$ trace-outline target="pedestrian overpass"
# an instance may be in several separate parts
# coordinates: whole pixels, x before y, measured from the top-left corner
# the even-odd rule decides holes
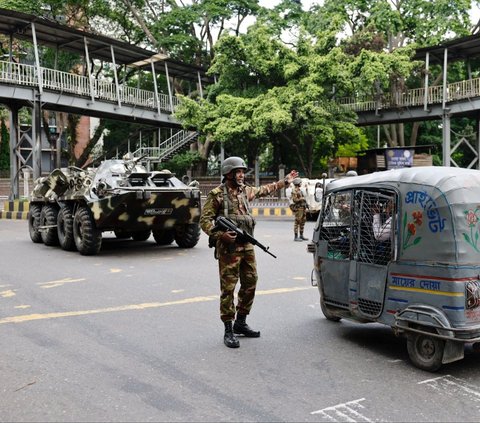
[[[100,35],[95,35],[33,16],[0,8],[0,32],[9,38],[8,60],[0,60],[0,102],[8,107],[10,114],[10,138],[12,198],[18,198],[19,172],[30,163],[35,178],[41,175],[41,110],[59,111],[95,117],[115,119],[177,129],[173,136],[158,147],[139,149],[139,154],[147,153],[152,160],[164,153],[170,157],[179,149],[195,139],[195,134],[188,131],[181,131],[181,126],[172,113],[180,102],[174,93],[173,82],[186,81],[199,96],[203,97],[203,86],[215,82],[206,73],[205,69],[177,61],[160,52],[156,52]],[[440,120],[443,132],[443,161],[446,166],[456,165],[450,154],[463,145],[476,153],[470,167],[480,168],[480,78],[474,78],[469,60],[480,57],[480,37],[476,35],[446,42],[440,45],[418,50],[415,59],[425,61],[424,88],[409,89],[393,96],[386,93],[378,93],[370,98],[349,97],[336,100],[338,106],[356,111],[360,126],[431,120]],[[84,58],[83,69],[68,72],[43,66],[38,48],[43,45],[62,51],[74,52]],[[450,126],[451,118],[466,117],[476,118],[476,140],[461,139],[452,143]],[[125,75],[127,69],[151,73],[154,86],[152,91],[129,86],[119,73],[121,69]],[[14,62],[13,39],[31,41],[35,59],[29,63]],[[469,79],[448,83],[448,64],[458,59],[468,63]],[[19,111],[23,106],[32,109],[32,126],[30,135],[19,128]],[[429,85],[430,64],[438,64],[443,67],[442,84]],[[114,76],[93,71],[102,67],[107,62]],[[26,143],[30,145],[29,153],[26,157],[20,147]],[[158,86],[158,76],[163,77],[164,86]]]
[[[175,130],[171,139],[165,140],[165,155],[171,156],[176,150],[195,139],[195,134],[189,131],[183,131],[181,125],[172,114],[179,102],[172,85],[180,83],[188,86],[190,91],[195,91],[199,97],[203,96],[203,86],[213,82],[204,69],[169,58],[166,54],[149,50],[104,36],[92,34],[31,15],[0,8],[0,33],[8,36],[9,52],[5,60],[0,60],[0,102],[8,108],[10,116],[11,196],[18,199],[20,170],[27,167],[32,170],[34,179],[42,174],[41,156],[42,110],[65,112],[86,116],[119,120],[150,125],[159,128],[171,128]],[[56,52],[63,51],[74,53],[83,57],[83,66],[68,72],[43,66],[41,54],[41,46],[53,48]],[[32,42],[35,59],[23,64],[15,60],[14,43],[15,39]],[[149,72],[153,85],[152,91],[130,86],[122,76],[129,71],[142,75]],[[23,106],[31,110],[32,122],[30,131],[20,130],[19,111]],[[160,143],[155,153],[158,160],[163,150]],[[110,69],[110,73],[103,72],[104,65]],[[57,140],[57,151],[61,150]],[[163,86],[159,86],[159,80],[163,82]]]
[[[452,153],[459,148],[467,148],[475,155],[468,167],[480,169],[480,76],[480,69],[472,69],[472,64],[477,63],[480,56],[480,35],[477,34],[445,42],[436,46],[424,48],[417,50],[414,59],[425,62],[423,87],[408,89],[394,95],[387,93],[378,93],[374,96],[341,98],[337,101],[340,106],[356,112],[358,117],[358,125],[362,126],[437,120],[442,126],[443,150],[443,162],[445,166],[458,166],[452,157]],[[465,117],[475,119],[475,139],[469,139],[463,136],[457,136],[452,139],[451,120]],[[449,83],[448,66],[455,61],[463,61],[467,70],[468,79]],[[440,65],[442,69],[442,76],[440,84],[431,85],[429,80],[430,76],[430,68],[432,64]]]

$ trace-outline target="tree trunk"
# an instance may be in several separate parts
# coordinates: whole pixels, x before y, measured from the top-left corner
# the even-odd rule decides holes
[[[422,122],[414,122],[412,126],[412,128],[410,140],[410,144],[411,146],[415,146],[417,141],[418,133],[421,123]]]
[[[100,119],[99,124],[95,130],[94,136],[90,139],[86,147],[80,156],[76,161],[76,166],[82,168],[89,163],[90,155],[91,152],[96,145],[104,131],[105,127],[105,119]]]
[[[206,176],[208,168],[208,158],[213,147],[214,140],[210,134],[205,137],[205,141],[201,142],[198,138],[196,142],[195,142],[190,145],[190,152],[197,152],[200,157],[200,161],[194,165],[193,170],[193,176]]]
[[[296,152],[297,157],[301,165],[301,167],[305,174],[308,174],[308,170],[304,160],[302,152],[300,150],[299,146],[288,136],[284,133],[279,134],[289,143],[293,146]]]
[[[399,123],[398,125],[397,123],[398,129],[397,128],[398,136],[398,145],[404,147],[405,145],[405,138],[404,129],[404,125],[403,123]]]

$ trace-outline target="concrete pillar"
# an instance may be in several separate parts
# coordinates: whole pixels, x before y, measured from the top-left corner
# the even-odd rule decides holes
[[[9,130],[10,146],[10,189],[9,200],[11,201],[19,198],[19,180],[17,176],[19,169],[18,159],[16,155],[17,151],[17,147],[19,144],[19,108],[13,106],[9,106],[9,116],[10,126]]]
[[[280,181],[284,179],[285,177],[285,172],[286,166],[282,164],[280,164],[279,167],[279,176],[278,180]],[[283,188],[277,192],[279,193],[277,194],[279,199],[286,198],[285,188]]]
[[[30,173],[30,169],[28,168],[22,168],[24,180],[24,185],[23,194],[24,198],[29,198],[29,185]]]
[[[41,130],[42,132],[41,123],[41,105],[39,99],[37,95],[35,95],[35,101],[33,102],[32,119],[32,138],[33,146],[32,150],[33,170],[33,178],[36,179],[41,176],[42,170],[42,159]]]
[[[443,126],[442,124],[443,153],[443,166],[450,167],[451,163],[450,157],[451,141],[450,120],[450,116],[448,113],[444,113],[442,118]]]

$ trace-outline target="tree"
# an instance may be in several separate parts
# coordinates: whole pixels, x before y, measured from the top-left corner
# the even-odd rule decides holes
[[[470,0],[435,1],[425,0],[326,0],[322,6],[313,6],[304,23],[311,33],[322,33],[328,30],[336,34],[335,41],[340,43],[346,54],[351,55],[356,90],[361,89],[354,94],[365,94],[379,96],[383,92],[389,92],[394,96],[402,93],[406,86],[419,87],[423,84],[421,65],[411,62],[409,56],[414,48],[437,44],[447,38],[468,35],[472,25],[468,13],[472,4]],[[390,146],[416,145],[420,122],[406,127],[402,124],[384,125],[384,133]],[[343,95],[353,95],[354,91],[345,90]],[[437,69],[437,76],[442,74]]]
[[[300,34],[296,49],[289,48],[275,36],[275,30],[258,23],[243,35],[222,37],[216,46],[216,57],[209,71],[218,75],[218,83],[210,92],[207,100],[198,102],[184,98],[176,116],[187,125],[196,126],[204,135],[206,143],[221,142],[227,145],[234,142],[242,145],[251,166],[265,144],[271,145],[282,163],[288,165],[296,163],[305,175],[312,176],[315,162],[323,157],[323,161],[335,151],[340,143],[353,141],[364,142],[360,131],[355,125],[355,116],[335,106],[329,97],[333,79],[341,80],[343,72],[338,72],[338,62],[332,59],[342,59],[339,51],[330,51],[322,55],[321,47]]]
[[[0,118],[0,171],[7,173],[10,169],[10,161],[9,134],[6,125],[4,116],[2,115]]]

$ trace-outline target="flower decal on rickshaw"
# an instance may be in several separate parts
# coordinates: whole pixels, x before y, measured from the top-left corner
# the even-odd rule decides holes
[[[417,210],[412,212],[412,220],[408,222],[408,217],[407,212],[405,212],[403,222],[404,220],[403,229],[403,249],[406,249],[412,246],[416,245],[420,242],[422,237],[418,236],[415,237],[417,231],[417,227],[421,226],[423,221],[423,215],[422,211]]]
[[[470,232],[469,234],[463,233],[464,238],[466,242],[472,246],[476,250],[474,251],[480,252],[478,245],[479,234],[478,221],[479,223],[480,206],[476,206],[475,210],[470,209],[464,211],[464,213],[466,220],[467,227],[469,228]]]

